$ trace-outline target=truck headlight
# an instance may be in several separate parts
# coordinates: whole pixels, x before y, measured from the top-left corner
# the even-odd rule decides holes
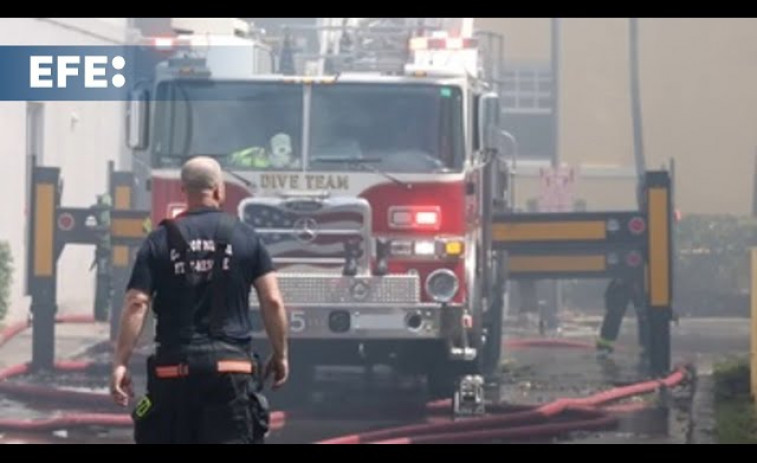
[[[425,287],[428,295],[435,301],[445,303],[451,301],[456,294],[459,288],[459,281],[456,275],[450,269],[437,269],[428,276],[425,283]]]
[[[420,256],[434,256],[436,253],[436,243],[433,241],[416,241],[414,244],[414,254]]]

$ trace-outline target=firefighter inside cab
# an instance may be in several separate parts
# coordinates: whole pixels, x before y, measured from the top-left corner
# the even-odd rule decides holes
[[[300,160],[295,155],[292,145],[292,139],[287,133],[279,132],[270,139],[269,146],[250,146],[233,152],[230,156],[232,165],[236,167],[256,169],[290,169],[300,167]]]

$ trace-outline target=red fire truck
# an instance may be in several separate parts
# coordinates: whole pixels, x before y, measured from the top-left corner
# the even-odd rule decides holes
[[[396,72],[343,72],[328,76],[277,75],[245,69],[246,76],[217,73],[207,59],[184,56],[162,63],[151,85],[139,91],[131,103],[129,143],[149,164],[153,223],[182,211],[178,168],[190,156],[205,155],[218,159],[227,175],[227,209],[255,228],[273,256],[290,319],[292,361],[300,365],[354,364],[360,365],[389,364],[401,372],[426,376],[431,390],[448,395],[457,376],[481,372],[499,363],[505,270],[504,254],[491,250],[487,220],[506,205],[506,164],[498,147],[498,98],[479,76],[480,58],[475,38],[425,32],[410,39],[409,60]],[[250,309],[257,318],[258,306],[253,293]]]

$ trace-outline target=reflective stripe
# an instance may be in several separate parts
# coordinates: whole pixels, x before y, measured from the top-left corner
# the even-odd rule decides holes
[[[162,366],[156,367],[156,376],[160,378],[170,378],[183,377],[188,375],[188,365],[175,365],[173,366]]]
[[[252,373],[253,369],[252,367],[252,363],[245,361],[237,361],[230,360],[226,361],[219,361],[217,367],[218,372],[231,372],[248,373]]]
[[[603,338],[598,338],[596,342],[596,346],[599,347],[608,347],[612,348],[614,344],[614,342]]]
[[[252,363],[248,361],[232,360],[225,360],[217,362],[217,372],[222,373],[252,373],[254,369]],[[178,364],[180,365],[160,366],[155,368],[156,376],[159,378],[172,378],[185,377],[189,375],[189,370],[187,365],[183,364]]]

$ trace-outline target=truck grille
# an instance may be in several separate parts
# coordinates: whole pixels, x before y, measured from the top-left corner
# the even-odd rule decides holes
[[[390,275],[379,277],[344,277],[336,275],[318,274],[278,273],[278,281],[283,297],[285,305],[352,303],[378,303],[411,304],[420,302],[420,289],[419,278],[415,275]],[[259,305],[254,289],[250,297],[250,303],[253,307]]]
[[[348,257],[353,258],[360,269],[367,270],[370,260],[371,209],[366,200],[359,198],[310,198],[254,197],[245,201],[240,207],[240,218],[255,229],[271,255],[277,268],[299,264],[327,267],[342,267]]]

